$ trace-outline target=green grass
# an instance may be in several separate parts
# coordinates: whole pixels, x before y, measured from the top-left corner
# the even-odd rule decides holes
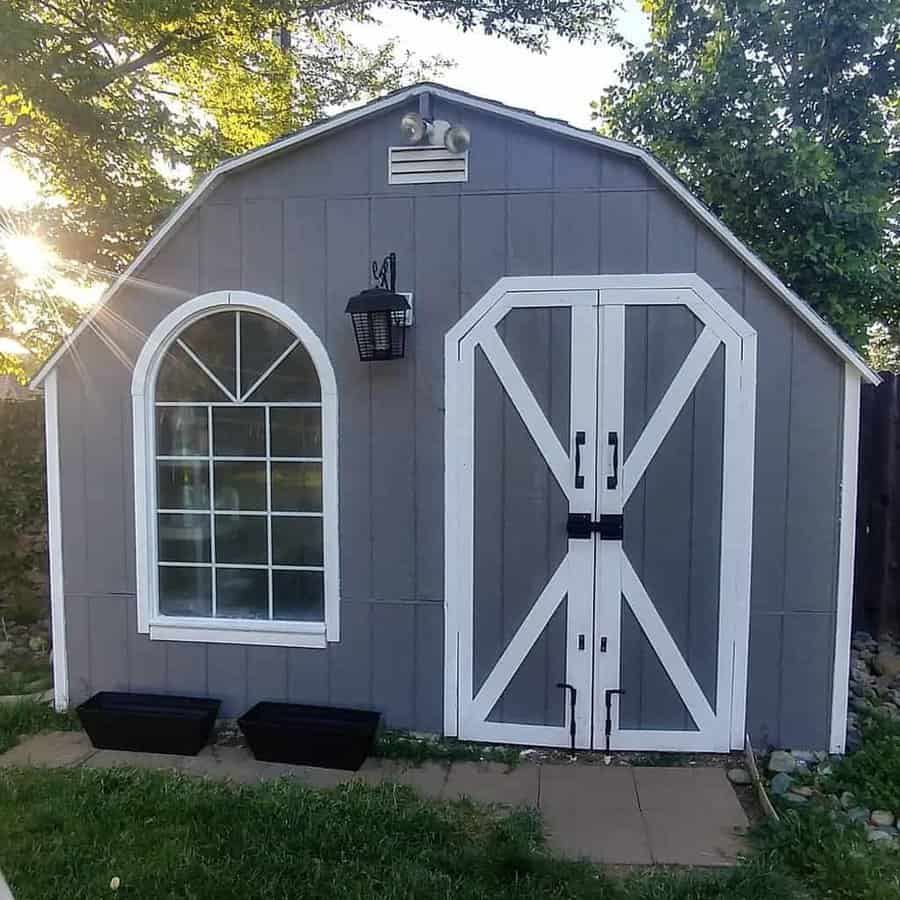
[[[524,811],[499,819],[472,803],[436,803],[419,798],[410,788],[387,785],[375,788],[356,783],[330,791],[312,792],[288,780],[251,787],[237,787],[152,772],[80,769],[47,771],[25,770],[0,772],[0,864],[18,900],[84,900],[111,895],[109,884],[113,876],[122,880],[119,895],[130,900],[197,898],[228,900],[331,898],[338,900],[440,898],[459,900],[532,900],[544,898],[599,900],[792,900],[804,896],[790,878],[761,864],[721,874],[652,874],[623,879],[586,864],[555,859],[543,849],[538,818]]]
[[[851,791],[859,803],[871,809],[882,809],[900,813],[900,723],[887,717],[875,715],[861,722],[863,742],[859,750],[846,756],[835,765],[833,773],[826,782],[827,789],[832,792]]]
[[[0,704],[0,755],[19,743],[19,737],[54,730],[73,730],[80,727],[74,712],[57,713],[51,705],[27,700],[9,704]]]
[[[519,763],[521,756],[519,748],[479,744],[438,738],[418,738],[403,732],[383,730],[377,734],[372,752],[373,756],[389,759],[405,760],[418,764],[429,761],[442,762],[465,761],[486,761],[502,763],[511,767]]]
[[[896,900],[900,895],[900,850],[868,842],[862,825],[842,827],[835,824],[826,808],[821,805],[808,808],[782,811],[780,824],[768,821],[758,828],[754,836],[759,848],[753,862],[768,864],[775,870],[790,876],[805,887],[809,897],[836,900]]]
[[[239,900],[303,900],[307,898],[403,900],[514,900],[859,900],[900,899],[900,850],[867,842],[863,827],[836,825],[825,806],[785,810],[780,823],[766,822],[752,833],[753,852],[736,868],[721,873],[647,870],[622,877],[589,865],[554,858],[545,850],[538,815],[523,810],[501,820],[472,802],[439,803],[422,799],[409,788],[387,785],[376,788],[357,783],[327,791],[309,791],[290,779],[246,788],[161,773],[126,770],[0,770],[0,866],[19,900],[111,898],[110,878],[122,880],[116,900]],[[896,790],[900,769],[876,764],[884,752],[893,752],[893,730],[876,722],[866,736],[873,742],[840,764],[840,777],[860,792]],[[24,734],[77,727],[76,719],[33,701],[0,707],[0,753]],[[387,752],[410,754],[388,733]]]

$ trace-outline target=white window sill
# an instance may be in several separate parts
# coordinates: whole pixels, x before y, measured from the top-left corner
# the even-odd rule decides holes
[[[249,620],[222,620],[161,617],[149,622],[149,635],[151,640],[238,644],[254,646],[271,646],[324,649],[327,644],[325,623],[278,623]]]

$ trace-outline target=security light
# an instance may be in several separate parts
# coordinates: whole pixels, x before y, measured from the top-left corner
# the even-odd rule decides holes
[[[408,142],[413,143],[420,143],[425,136],[428,130],[428,125],[425,119],[417,113],[413,112],[408,112],[402,117],[401,124],[401,131]]]
[[[448,129],[443,138],[443,142],[447,150],[453,153],[461,153],[467,150],[471,143],[471,134],[468,128],[458,125],[454,125]]]

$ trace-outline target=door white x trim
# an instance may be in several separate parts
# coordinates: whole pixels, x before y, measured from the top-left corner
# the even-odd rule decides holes
[[[616,710],[612,744],[615,749],[721,750],[743,745],[748,641],[753,458],[754,434],[756,334],[743,318],[696,274],[635,276],[555,276],[501,279],[446,336],[445,527],[445,733],[484,740],[557,745],[568,743],[569,720],[562,727],[487,721],[489,715],[527,653],[567,595],[566,681],[593,687],[593,697],[575,711],[579,747],[597,745],[601,719],[599,696],[603,685],[619,684],[620,602],[602,625],[611,645],[603,659],[592,653],[572,653],[576,635],[593,634],[594,584],[585,585],[583,563],[596,564],[596,592],[625,599],[694,721],[696,731],[619,731]],[[687,307],[705,326],[622,466],[618,492],[597,491],[597,513],[621,511],[719,347],[725,345],[725,373],[719,633],[715,703],[708,701],[630,562],[617,542],[601,542],[594,561],[593,541],[569,541],[569,550],[477,691],[473,691],[474,433],[475,347],[480,347],[574,512],[594,512],[594,483],[584,491],[573,491],[573,459],[549,423],[495,327],[511,308],[565,306],[572,310],[572,426],[589,421],[595,435],[607,428],[603,416],[616,415],[610,397],[622,389],[615,377],[598,378],[599,367],[624,366],[624,306],[675,305]],[[607,565],[613,552],[622,565]]]

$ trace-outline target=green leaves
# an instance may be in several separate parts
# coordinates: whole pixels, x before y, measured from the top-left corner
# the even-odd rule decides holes
[[[646,48],[629,52],[618,84],[607,90],[596,115],[605,131],[648,147],[676,171],[737,234],[756,250],[794,289],[858,345],[863,345],[866,324],[882,320],[896,336],[900,331],[900,257],[895,235],[900,160],[896,142],[900,80],[900,0],[845,0],[840,5],[808,3],[800,0],[645,0],[653,19],[652,39]]]
[[[67,258],[76,261],[86,279],[106,278],[124,267],[189,186],[172,172],[198,177],[227,157],[247,151],[322,117],[336,107],[363,100],[440,72],[447,63],[439,57],[420,59],[399,52],[390,40],[373,49],[353,43],[344,26],[369,19],[380,8],[408,9],[424,17],[450,20],[464,30],[480,29],[540,50],[552,31],[578,41],[606,33],[619,0],[351,0],[323,3],[313,0],[113,0],[85,4],[82,0],[1,0],[0,19],[0,153],[12,151],[20,162],[42,172],[48,192],[64,201],[31,211],[30,223]],[[0,335],[10,321],[0,314]]]

